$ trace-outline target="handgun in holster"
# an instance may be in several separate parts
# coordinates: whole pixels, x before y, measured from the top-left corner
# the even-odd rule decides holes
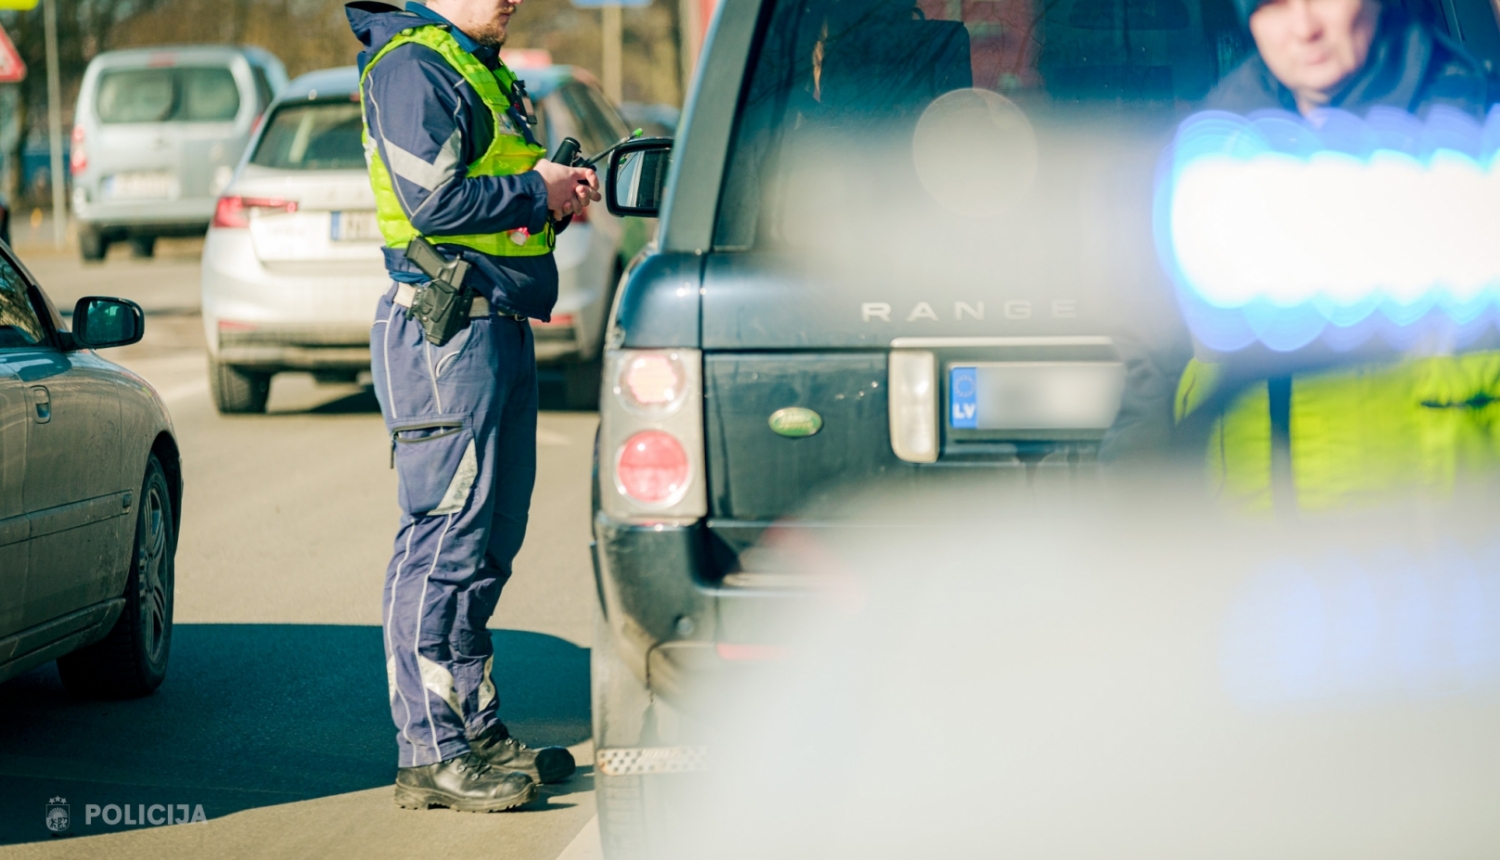
[[[450,261],[428,241],[418,235],[407,247],[405,255],[430,281],[424,286],[417,288],[411,305],[406,312],[407,317],[416,319],[422,327],[426,340],[434,345],[443,346],[468,324],[474,295],[464,284],[471,264],[460,258]]]

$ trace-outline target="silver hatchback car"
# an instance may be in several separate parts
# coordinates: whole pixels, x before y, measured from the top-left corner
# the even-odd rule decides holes
[[[113,242],[130,240],[135,256],[152,256],[157,237],[203,234],[209,223],[217,198],[228,183],[267,107],[288,79],[281,61],[259,48],[188,46],[125,50],[102,53],[89,64],[79,94],[72,137],[73,212],[78,222],[81,254],[86,261],[102,260]]]
[[[353,381],[370,368],[369,330],[378,298],[389,286],[361,138],[362,127],[357,70],[351,67],[309,73],[293,81],[276,101],[237,174],[219,201],[202,257],[202,308],[215,404],[221,413],[263,413],[274,374],[287,371],[312,372],[321,382]],[[533,322],[538,362],[562,369],[570,403],[585,408],[597,400],[605,319],[624,265],[649,240],[649,224],[638,219],[618,219],[598,205],[574,223],[558,238],[559,298],[550,323]],[[524,78],[539,115],[538,136],[552,152],[565,136],[577,138],[589,154],[625,135],[625,125],[586,73],[558,65],[516,70]]]

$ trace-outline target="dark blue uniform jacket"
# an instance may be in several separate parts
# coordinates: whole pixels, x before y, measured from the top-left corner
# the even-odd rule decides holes
[[[364,84],[365,111],[372,140],[389,170],[403,209],[415,228],[425,235],[467,235],[503,232],[523,227],[534,233],[544,230],[548,217],[545,185],[536,172],[504,177],[467,177],[467,168],[491,146],[495,132],[492,114],[472,88],[438,53],[422,45],[406,44],[385,55]],[[467,284],[503,310],[547,321],[557,298],[557,269],[552,255],[525,257],[495,257],[449,245],[439,247],[451,257],[461,253],[473,266]],[[365,47],[359,56],[360,69],[400,32],[426,19],[448,26],[460,45],[491,69],[498,67],[498,50],[478,44],[427,7],[411,2],[404,11],[384,3],[364,1],[347,4],[346,13],[355,34]],[[395,280],[418,284],[426,279],[405,258],[403,249],[386,248],[386,265]],[[521,112],[512,106],[509,124],[536,143]]]

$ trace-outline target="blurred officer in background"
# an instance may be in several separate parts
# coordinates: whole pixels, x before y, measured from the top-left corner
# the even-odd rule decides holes
[[[1218,365],[1194,359],[1180,378],[1174,408],[1179,425],[1207,427],[1209,472],[1224,495],[1252,509],[1322,509],[1340,506],[1357,497],[1404,489],[1444,490],[1463,472],[1500,462],[1500,352],[1479,351],[1456,356],[1435,353],[1385,364],[1356,366],[1230,385]],[[1318,109],[1336,108],[1362,116],[1372,107],[1387,106],[1421,117],[1440,104],[1482,120],[1492,98],[1489,74],[1464,49],[1394,5],[1366,0],[1235,0],[1258,50],[1212,91],[1205,107],[1242,114],[1278,108],[1314,118]],[[1182,440],[1202,453],[1202,434]]]
[[[537,390],[530,318],[548,320],[557,295],[557,271],[553,256],[556,230],[598,197],[594,172],[550,163],[533,135],[531,110],[523,86],[498,58],[508,21],[522,0],[434,0],[400,9],[377,2],[349,3],[347,15],[364,48],[360,55],[367,155],[392,286],[380,301],[371,335],[374,384],[392,442],[402,515],[382,603],[389,692],[400,752],[395,798],[401,806],[498,812],[532,800],[537,783],[565,779],[575,768],[565,748],[530,749],[513,738],[499,718],[488,623],[523,540],[535,475]],[[405,257],[408,245],[420,235],[447,259],[470,265],[459,294],[473,296],[461,328],[449,338],[434,338],[421,312],[431,279]]]
[[[1375,106],[1393,107],[1421,117],[1435,105],[1448,105],[1481,119],[1491,97],[1489,79],[1481,64],[1457,44],[1425,23],[1415,20],[1398,5],[1362,0],[1234,0],[1257,50],[1223,80],[1208,97],[1205,107],[1244,114],[1260,109],[1277,108],[1308,115],[1319,108],[1335,108],[1362,115]]]

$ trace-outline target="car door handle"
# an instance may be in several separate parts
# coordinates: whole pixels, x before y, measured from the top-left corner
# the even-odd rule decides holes
[[[34,419],[36,423],[43,424],[49,423],[51,419],[51,408],[50,393],[45,386],[33,386],[31,390],[33,403],[35,408]]]

